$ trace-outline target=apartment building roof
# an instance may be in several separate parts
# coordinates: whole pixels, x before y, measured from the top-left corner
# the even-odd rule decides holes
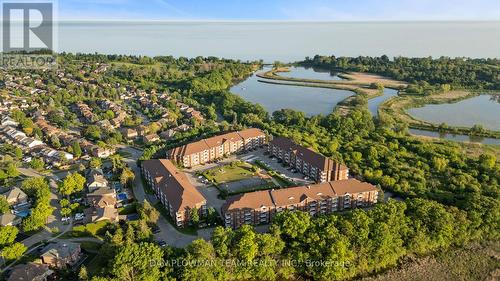
[[[195,142],[190,143],[173,149],[170,152],[171,155],[188,155],[197,153],[222,145],[225,141],[229,140],[233,142],[253,137],[265,134],[261,130],[254,128],[251,129],[247,129],[242,131],[232,132],[212,137]]]
[[[241,137],[245,139],[258,137],[260,136],[264,136],[264,134],[260,129],[254,128],[250,128],[238,132],[238,133]]]
[[[280,147],[281,149],[291,151],[305,161],[320,169],[325,170],[335,170],[335,166],[337,163],[333,160],[309,148],[307,148],[297,144],[290,139],[285,137],[278,136],[274,138],[271,142],[271,144]],[[346,169],[348,168],[340,163],[340,169]]]
[[[377,191],[378,189],[371,184],[352,178],[345,180],[335,181],[305,186],[292,187],[288,188],[272,190],[251,192],[234,196],[228,199],[222,207],[223,212],[238,209],[259,209],[263,206],[270,207],[284,207],[299,204],[307,200],[316,201],[345,195],[347,193],[351,194],[364,192]]]
[[[269,190],[262,191],[258,191],[241,194],[230,197],[223,205],[222,208],[223,210],[244,209],[259,209],[264,206],[267,207],[274,206],[274,204]]]
[[[294,204],[299,204],[307,200],[308,201],[324,200],[325,199],[335,197],[336,195],[328,182],[314,185],[306,186],[293,187],[284,189],[274,190],[271,191],[271,195],[274,202],[277,207],[282,206],[286,206]]]
[[[143,168],[149,172],[151,176],[167,198],[172,207],[176,212],[188,208],[194,208],[201,204],[204,204],[206,201],[202,194],[190,183],[184,173],[180,172],[170,160],[164,159],[156,159],[152,160],[143,161]]]
[[[359,180],[352,178],[351,179],[335,181],[329,183],[334,191],[337,195],[344,195],[347,193],[351,193],[349,194],[363,192],[376,191],[378,190],[375,186],[369,183],[359,181]]]

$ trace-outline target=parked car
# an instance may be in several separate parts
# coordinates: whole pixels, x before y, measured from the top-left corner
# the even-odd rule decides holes
[[[158,241],[157,244],[161,247],[166,247],[167,245],[168,244],[164,241]]]
[[[154,225],[152,230],[153,234],[156,234],[161,232],[161,229],[156,225]]]
[[[83,218],[86,216],[82,213],[76,213],[75,215],[75,219],[76,221],[83,220]]]
[[[69,222],[70,218],[71,217],[62,217],[61,220],[63,222]]]

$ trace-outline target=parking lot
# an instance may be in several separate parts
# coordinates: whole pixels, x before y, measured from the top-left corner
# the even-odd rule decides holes
[[[219,190],[211,185],[208,181],[202,177],[197,175],[197,172],[201,172],[218,167],[226,165],[237,160],[251,162],[259,161],[283,176],[299,185],[304,185],[314,183],[310,180],[305,180],[303,175],[298,172],[293,172],[282,165],[276,158],[272,158],[268,155],[265,154],[267,148],[260,148],[256,150],[242,154],[229,156],[228,158],[222,159],[217,163],[210,163],[203,165],[197,166],[193,168],[184,170],[189,180],[202,194],[206,199],[209,207],[214,207],[219,212],[222,205],[224,204],[225,200],[218,198]],[[233,182],[232,185],[246,185],[246,183]]]

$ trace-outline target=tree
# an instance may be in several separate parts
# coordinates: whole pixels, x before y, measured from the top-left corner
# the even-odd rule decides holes
[[[23,152],[21,148],[17,147],[16,146],[14,150],[14,154],[16,158],[16,159],[20,160],[23,156]]]
[[[192,223],[196,226],[199,224],[200,219],[199,212],[198,208],[195,207],[190,210],[190,219]]]
[[[492,169],[496,164],[496,158],[494,155],[490,154],[481,154],[479,158],[479,162],[481,167],[485,169]]]
[[[212,234],[211,240],[217,254],[222,258],[226,258],[228,257],[231,244],[231,241],[234,234],[232,229],[230,228],[226,228],[219,226],[217,226]]]
[[[132,184],[135,178],[135,176],[134,172],[130,169],[125,167],[125,168],[122,169],[122,172],[120,176],[120,182],[124,185],[130,187],[131,187]]]
[[[11,226],[7,226],[3,227],[0,227],[0,248],[4,247],[13,243],[19,231],[17,227]]]
[[[89,125],[84,131],[84,136],[91,139],[96,140],[102,139],[101,138],[101,130],[99,127],[94,125]]]
[[[111,159],[112,163],[112,168],[113,172],[116,172],[124,168],[125,168],[125,164],[121,155],[119,154],[115,154],[109,157]]]
[[[138,212],[141,218],[141,220],[144,220],[150,223],[155,223],[158,221],[160,214],[158,210],[152,206],[151,205],[147,200],[144,200],[143,203],[139,208]]]
[[[78,274],[78,279],[82,281],[85,281],[89,279],[88,272],[87,273],[87,268],[83,265],[80,269],[79,273]]]
[[[0,196],[0,214],[2,214],[6,213],[10,211],[10,206],[5,196],[1,195]]]
[[[93,157],[93,159],[92,157],[89,163],[90,168],[101,168],[102,166],[102,161],[101,159],[97,157]]]
[[[58,190],[61,194],[66,195],[70,195],[74,193],[82,191],[84,187],[85,183],[85,178],[81,175],[79,173],[75,173],[73,174],[69,173],[63,181],[63,182],[58,185]]]
[[[38,198],[43,197],[49,198],[50,194],[50,188],[46,179],[42,177],[33,177],[24,180],[21,185],[21,189],[29,195],[29,196]]]
[[[81,157],[82,153],[82,150],[78,141],[74,141],[72,144],[72,152],[75,156],[77,158]]]
[[[111,273],[120,280],[139,280],[150,281],[161,280],[163,274],[160,269],[162,268],[163,262],[163,254],[161,248],[152,243],[143,242],[141,243],[134,243],[126,244],[118,249],[117,253],[112,262]]]
[[[30,162],[29,164],[31,168],[37,170],[41,170],[43,169],[45,164],[43,160],[39,158],[33,158]]]
[[[249,262],[249,263],[253,261],[257,255],[259,247],[258,247],[256,234],[252,227],[248,225],[244,225],[235,232],[235,237],[233,250],[237,258],[242,261]]]
[[[1,256],[7,260],[14,260],[20,258],[24,253],[27,249],[27,247],[21,243],[17,242],[16,242],[2,249],[1,254]]]

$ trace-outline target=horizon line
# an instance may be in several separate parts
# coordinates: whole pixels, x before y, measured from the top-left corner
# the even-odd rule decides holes
[[[153,22],[159,23],[163,22],[167,23],[171,22],[186,23],[196,22],[217,23],[439,23],[466,22],[470,23],[491,22],[500,22],[500,19],[449,19],[438,20],[434,19],[424,20],[378,20],[374,19],[370,20],[271,20],[233,19],[58,19],[53,22],[144,22],[142,23]]]

